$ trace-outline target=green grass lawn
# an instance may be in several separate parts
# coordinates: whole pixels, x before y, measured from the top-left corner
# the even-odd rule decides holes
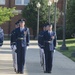
[[[71,59],[75,62],[75,56],[74,58],[75,54],[73,57],[72,54],[75,53],[75,39],[66,39],[66,47],[68,47],[68,50],[60,50],[60,48],[62,45],[62,40],[59,40],[58,43],[57,50],[61,52],[63,54]]]

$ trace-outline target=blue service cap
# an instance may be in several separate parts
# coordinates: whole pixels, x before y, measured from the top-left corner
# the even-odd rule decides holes
[[[49,26],[53,26],[53,23],[49,23],[51,24],[47,23],[44,25]]]
[[[24,19],[20,19],[20,21],[21,23],[27,21]]]
[[[16,25],[20,25],[18,24],[24,20],[25,19],[20,19],[14,24]]]
[[[14,24],[17,25],[19,23],[17,22]]]
[[[46,27],[45,23],[42,27]]]
[[[49,26],[54,26],[53,23],[50,23]]]
[[[19,25],[19,21],[18,20],[15,24],[15,25]]]
[[[45,27],[50,25],[51,24],[47,23],[46,22]]]
[[[44,27],[45,27],[49,25],[49,23],[46,23],[41,26]]]

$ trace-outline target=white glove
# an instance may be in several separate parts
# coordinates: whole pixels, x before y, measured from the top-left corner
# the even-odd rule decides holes
[[[27,51],[29,48],[29,46],[27,46]]]
[[[17,49],[16,45],[14,45],[13,50],[16,50]]]
[[[11,49],[13,50],[14,45],[11,45]]]
[[[44,53],[44,51],[45,50],[41,49],[41,52]]]
[[[55,48],[54,50],[54,54],[56,52]]]
[[[11,49],[13,50],[16,50],[16,48],[17,50],[16,45],[11,45]]]

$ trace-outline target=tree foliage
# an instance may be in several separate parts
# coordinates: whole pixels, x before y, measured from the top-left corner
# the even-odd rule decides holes
[[[25,7],[23,11],[22,12],[23,17],[26,18],[27,22],[26,21],[27,25],[28,26],[32,28],[34,32],[36,32],[37,24],[37,9],[36,5],[38,2],[38,0],[31,0],[31,2],[26,6]],[[40,27],[44,24],[48,22],[48,17],[49,19],[48,14],[49,9],[48,4],[48,0],[39,0],[39,1],[41,5],[40,10],[39,8],[40,14],[39,13],[40,20],[39,21]],[[51,23],[54,23],[54,2],[51,6],[50,13],[51,13],[50,16]],[[57,13],[58,13],[58,12],[57,11]],[[58,20],[58,19],[57,18],[57,20]]]
[[[75,34],[75,0],[67,0],[67,33],[69,33],[67,36],[69,39],[74,32]]]
[[[10,17],[15,17],[13,16],[18,14],[16,13],[17,14],[13,14],[13,11],[15,11],[15,7],[11,8],[4,7],[0,7],[0,25],[4,23],[5,22],[10,20]]]

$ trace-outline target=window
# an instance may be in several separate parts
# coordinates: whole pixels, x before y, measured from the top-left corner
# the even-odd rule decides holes
[[[31,0],[24,0],[24,4],[27,5],[30,1]]]
[[[0,5],[5,5],[5,0],[0,0]]]
[[[31,0],[15,0],[15,5],[27,5],[30,1]]]

